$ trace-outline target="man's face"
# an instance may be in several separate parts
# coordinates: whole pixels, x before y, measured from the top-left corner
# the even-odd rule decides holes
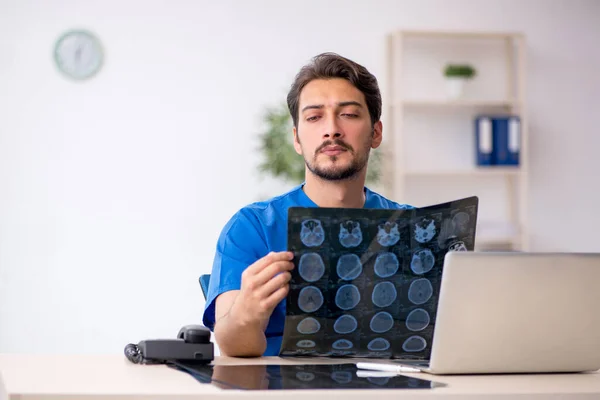
[[[327,180],[340,180],[352,177],[361,171],[366,167],[370,150],[379,146],[382,139],[382,125],[379,120],[373,126],[363,94],[348,81],[344,79],[312,80],[304,87],[300,95],[298,124],[294,129],[294,145],[297,153],[302,155],[309,170],[316,175]]]

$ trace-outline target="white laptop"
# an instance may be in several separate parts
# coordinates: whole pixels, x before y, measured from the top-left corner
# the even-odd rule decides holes
[[[430,359],[426,362],[395,360],[395,362],[434,374],[527,373],[592,371],[600,369],[600,254],[477,252],[448,252],[445,259]]]

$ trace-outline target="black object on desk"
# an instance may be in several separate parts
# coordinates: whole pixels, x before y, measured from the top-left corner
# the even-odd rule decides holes
[[[134,363],[145,364],[154,364],[165,363],[175,360],[184,360],[207,364],[214,360],[214,345],[210,340],[211,333],[209,329],[200,325],[186,325],[180,329],[176,339],[152,339],[144,340],[136,344],[129,344],[125,347],[124,352],[127,359]]]
[[[202,383],[210,383],[223,389],[250,390],[279,390],[302,389],[430,389],[447,385],[427,380],[401,375],[385,376],[386,374],[369,371],[358,370],[354,363],[340,364],[272,365],[212,365],[200,364],[193,362],[175,361],[168,364],[174,368],[190,374]]]

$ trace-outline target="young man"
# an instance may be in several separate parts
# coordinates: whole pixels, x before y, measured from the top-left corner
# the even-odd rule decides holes
[[[293,121],[294,148],[305,159],[305,182],[288,192],[270,200],[249,205],[238,211],[225,226],[218,241],[203,320],[204,325],[214,330],[216,340],[222,354],[230,356],[265,356],[278,354],[283,332],[286,309],[285,301],[293,266],[293,254],[286,252],[287,209],[293,206],[310,207],[382,208],[386,209],[411,208],[391,201],[371,191],[364,186],[370,150],[378,147],[382,143],[381,97],[376,78],[362,66],[336,54],[326,53],[317,56],[297,74],[287,98],[288,105]]]

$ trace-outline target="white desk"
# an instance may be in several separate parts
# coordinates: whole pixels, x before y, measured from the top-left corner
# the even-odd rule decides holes
[[[444,383],[449,386],[431,389],[391,390],[295,390],[247,391],[223,390],[209,384],[201,384],[191,376],[163,365],[133,365],[122,356],[20,355],[0,354],[0,399],[36,400],[73,399],[115,400],[126,399],[186,399],[219,400],[280,398],[285,396],[286,400],[327,399],[362,400],[366,396],[375,397],[379,400],[396,400],[400,398],[437,399],[481,398],[490,399],[568,399],[577,398],[600,399],[600,373],[524,375],[437,376],[426,374],[405,374],[412,376]],[[215,365],[274,364],[298,364],[337,363],[332,359],[308,359],[293,361],[276,358],[240,359],[217,357]]]

